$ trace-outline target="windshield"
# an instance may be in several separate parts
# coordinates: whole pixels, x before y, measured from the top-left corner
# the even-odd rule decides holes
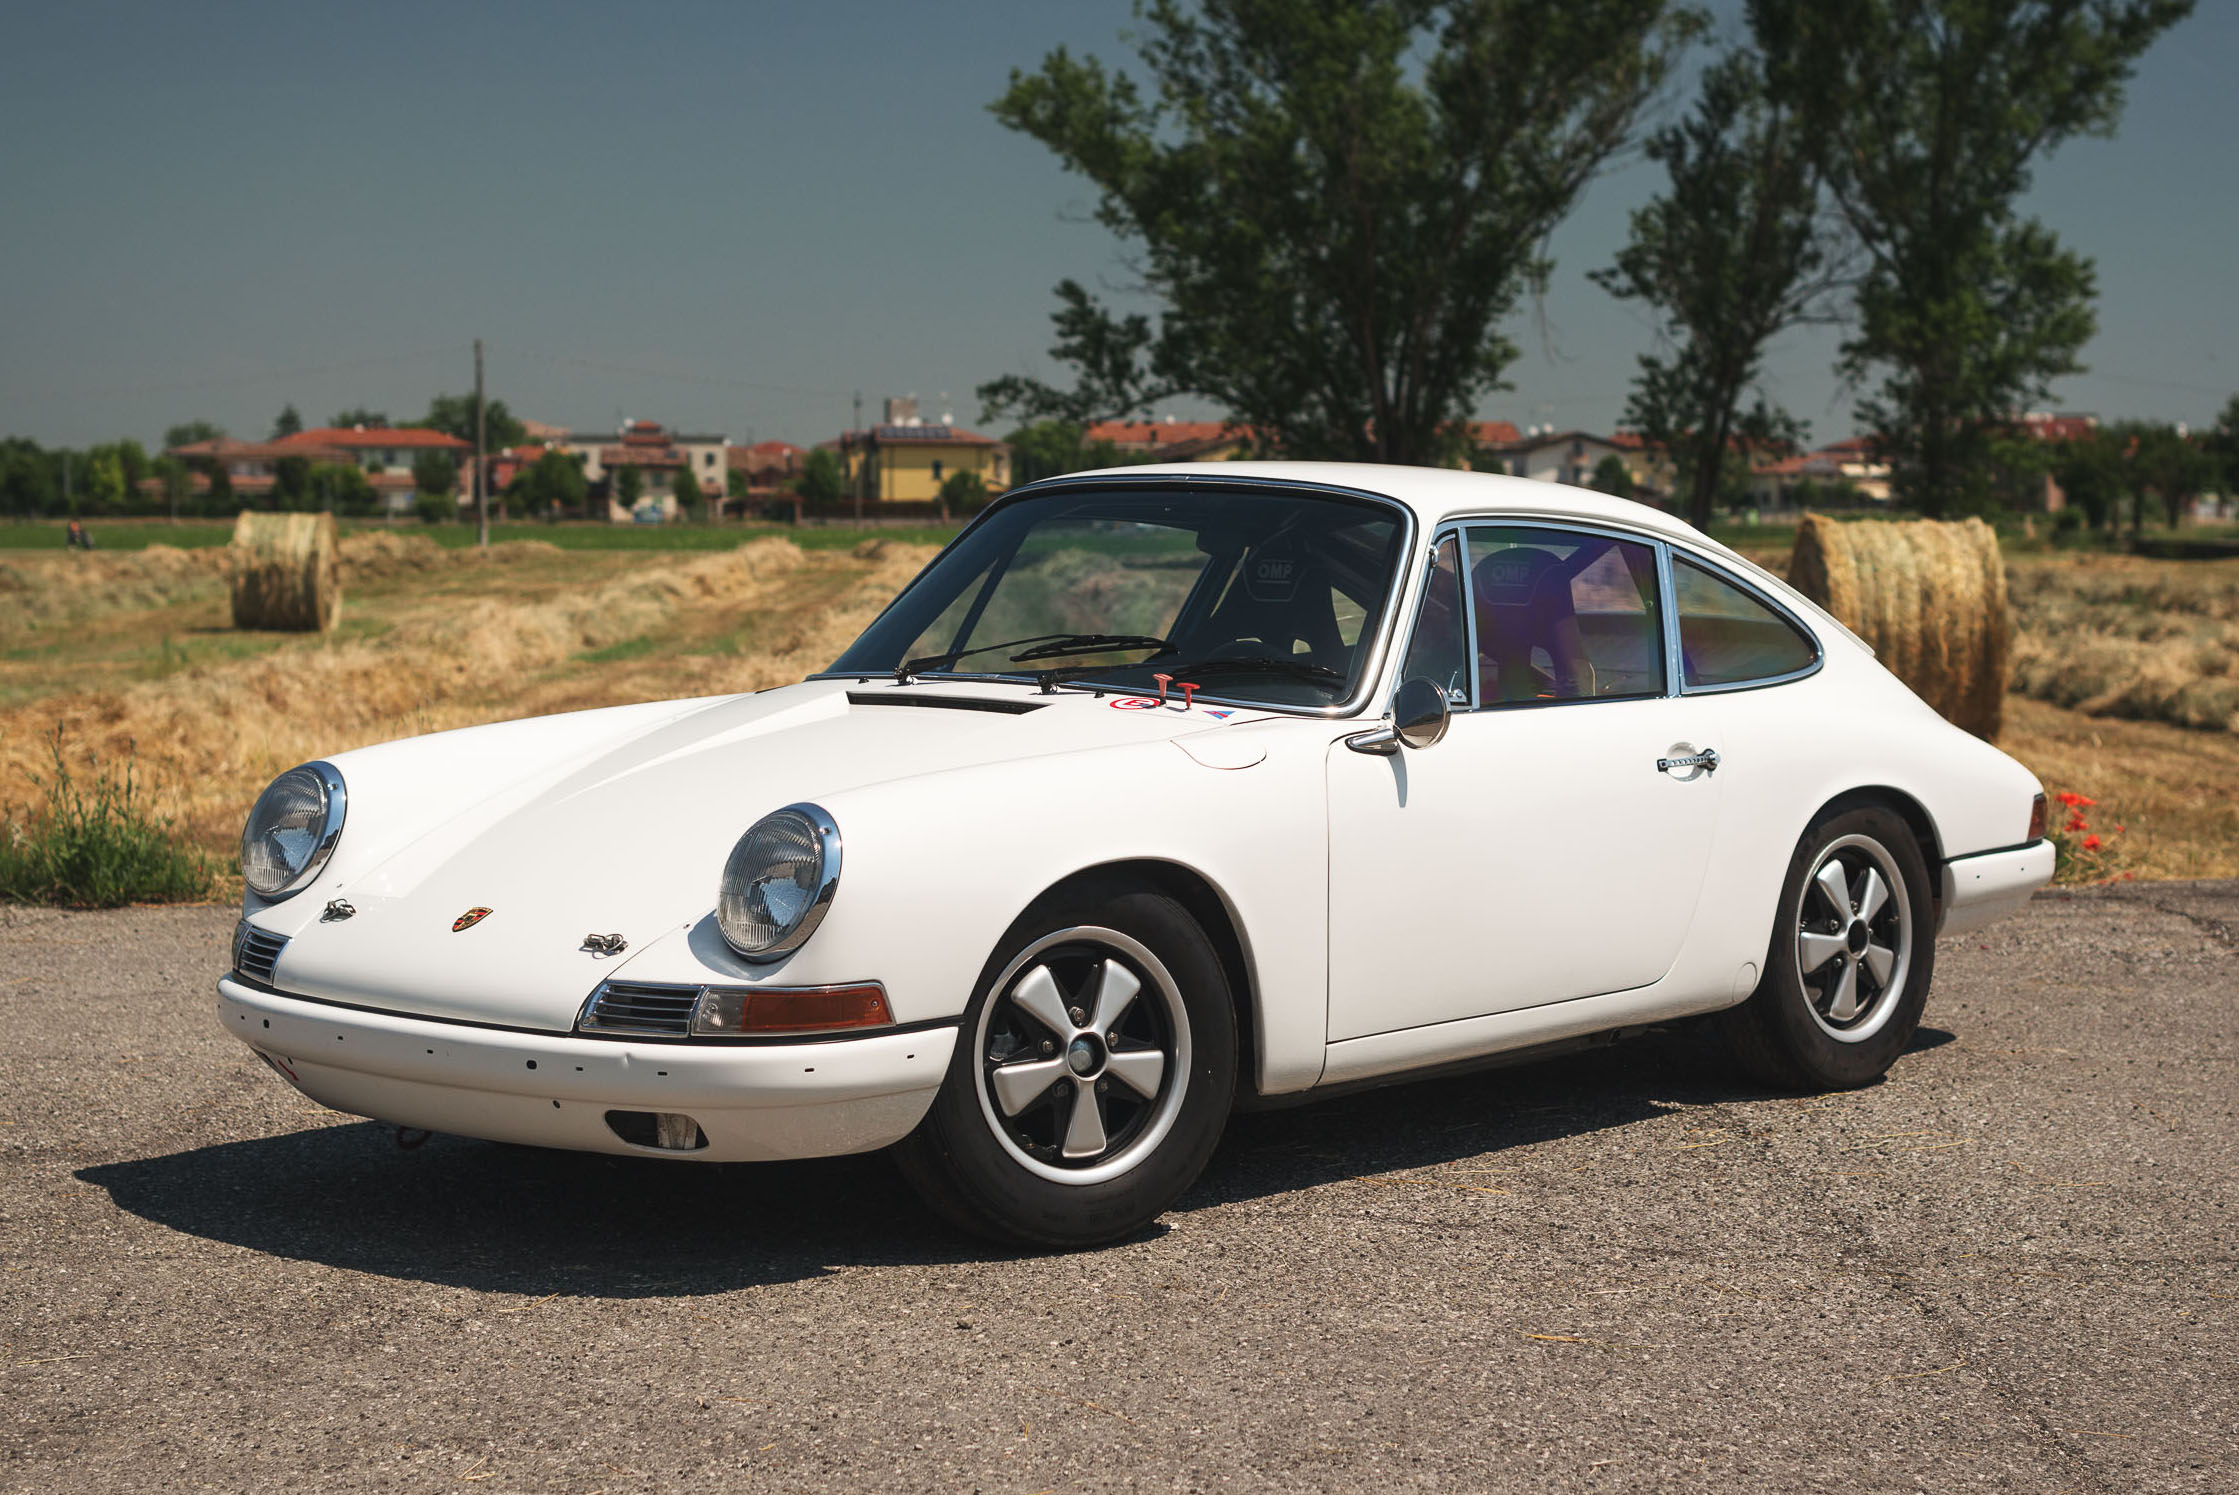
[[[830,673],[992,676],[1028,680],[1047,678],[1155,692],[1157,673],[1196,684],[1204,696],[1318,709],[1346,699],[1357,689],[1399,565],[1403,528],[1399,512],[1367,501],[1278,490],[1221,492],[1082,488],[1025,499],[995,510],[943,553],[835,663]]]

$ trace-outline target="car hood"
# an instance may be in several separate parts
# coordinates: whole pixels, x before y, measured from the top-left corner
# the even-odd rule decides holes
[[[658,939],[701,922],[711,910],[722,864],[750,823],[789,802],[824,799],[861,786],[1005,761],[1155,742],[1266,718],[1264,710],[1177,707],[1139,698],[1069,692],[1043,697],[1013,685],[816,681],[746,697],[723,698],[647,724],[630,717],[457,807],[418,808],[444,798],[420,787],[451,783],[466,756],[444,753],[446,734],[334,757],[351,790],[350,819],[333,869],[303,894],[252,915],[260,926],[291,937],[276,966],[275,983],[306,995],[428,1015],[545,1029],[567,1029],[594,986]],[[630,947],[618,961],[582,949],[587,934],[621,934]],[[377,856],[343,855],[355,836],[381,848]],[[337,898],[354,910],[344,919],[327,912]],[[569,718],[551,718],[549,731],[565,732]],[[533,733],[520,756],[535,760]]]

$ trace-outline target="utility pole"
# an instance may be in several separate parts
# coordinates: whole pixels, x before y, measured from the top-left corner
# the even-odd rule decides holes
[[[861,444],[854,485],[854,523],[857,531],[863,528],[864,488],[868,478],[869,444],[862,425],[862,396],[859,389],[854,392],[853,413],[854,437]]]
[[[486,548],[489,543],[488,511],[484,454],[485,444],[483,341],[478,337],[474,342],[475,374],[475,450],[473,484],[477,521],[477,546]]]

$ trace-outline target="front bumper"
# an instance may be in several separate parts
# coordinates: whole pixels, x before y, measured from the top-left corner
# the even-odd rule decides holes
[[[308,1097],[333,1109],[408,1127],[528,1145],[711,1161],[773,1160],[862,1152],[900,1141],[925,1114],[947,1070],[957,1031],[951,1025],[831,1040],[749,1044],[635,1042],[482,1027],[358,1009],[271,993],[227,976],[218,981],[220,1025],[262,1055]],[[684,1114],[697,1122],[707,1146],[678,1152],[625,1141],[609,1122],[607,1112]]]
[[[1979,928],[2021,910],[2035,891],[2051,883],[2055,868],[2055,849],[2048,839],[2018,847],[1952,859],[1942,867],[1940,934],[1952,934]]]

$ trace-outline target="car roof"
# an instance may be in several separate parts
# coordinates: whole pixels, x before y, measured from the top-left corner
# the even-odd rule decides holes
[[[1156,464],[1110,468],[1066,475],[1070,481],[1091,477],[1138,479],[1145,477],[1307,483],[1346,488],[1385,496],[1410,508],[1427,530],[1452,517],[1495,511],[1610,524],[1653,532],[1722,550],[1691,525],[1651,506],[1556,482],[1451,469],[1364,463],[1236,461],[1232,462]]]

